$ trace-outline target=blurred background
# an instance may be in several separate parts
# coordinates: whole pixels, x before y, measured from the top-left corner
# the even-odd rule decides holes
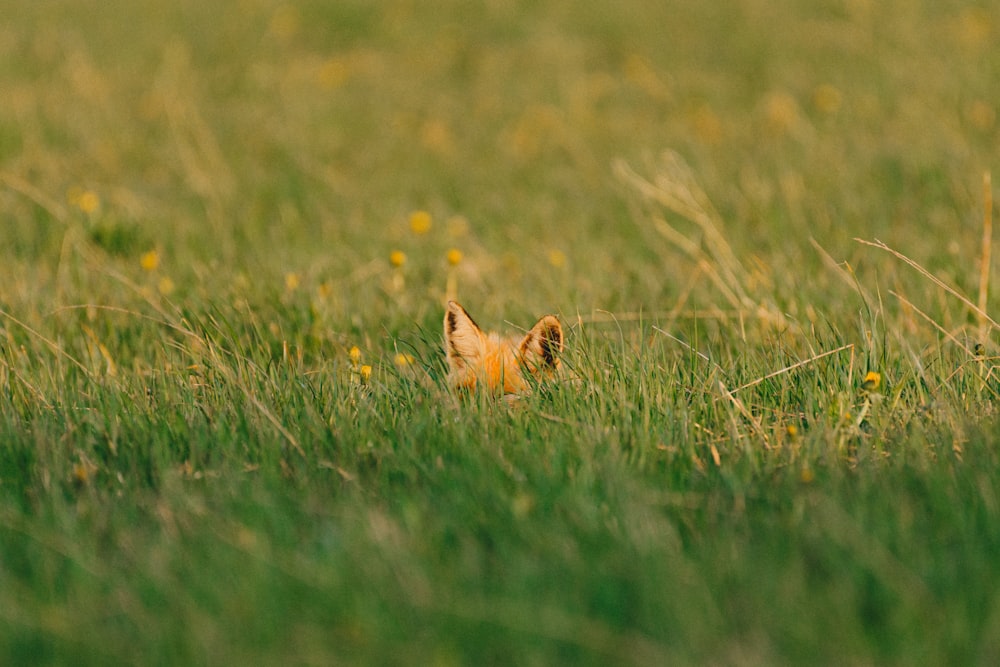
[[[633,190],[613,175],[616,158],[649,177],[663,149],[677,151],[717,211],[727,241],[783,308],[799,297],[805,280],[821,299],[832,280],[811,239],[837,260],[866,264],[853,237],[878,238],[972,288],[982,215],[982,176],[997,157],[998,10],[995,3],[845,0],[724,0],[717,2],[421,1],[77,1],[3,2],[0,34],[0,183],[2,300],[17,313],[66,304],[131,302],[163,297],[180,304],[240,297],[263,303],[294,297],[323,326],[368,331],[436,320],[449,283],[487,321],[527,318],[541,311],[663,310],[675,303],[693,264],[650,230]]]

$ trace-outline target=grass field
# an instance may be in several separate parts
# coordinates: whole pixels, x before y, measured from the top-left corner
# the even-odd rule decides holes
[[[361,1],[0,0],[0,665],[659,664],[997,664],[1000,660],[1000,465],[997,289],[991,289],[992,192],[999,151],[1000,10],[994,2],[826,0],[683,2]],[[440,322],[446,298],[457,297],[484,327],[512,331],[557,312],[567,333],[563,378],[510,405],[484,396],[462,401],[446,388]]]

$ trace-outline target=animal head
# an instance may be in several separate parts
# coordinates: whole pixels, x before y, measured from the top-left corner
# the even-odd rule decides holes
[[[563,335],[560,321],[553,314],[543,317],[521,338],[504,338],[496,334],[484,332],[461,305],[454,301],[449,301],[445,312],[444,323],[444,335],[450,382],[453,387],[470,389],[483,388],[493,393],[514,394],[529,391],[533,377],[539,380],[549,376],[560,366],[559,356],[563,348]]]

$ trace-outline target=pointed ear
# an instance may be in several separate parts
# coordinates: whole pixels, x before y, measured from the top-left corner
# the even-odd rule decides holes
[[[563,348],[563,335],[561,325],[558,319],[551,314],[540,319],[529,331],[521,343],[519,349],[522,357],[525,361],[538,367],[553,370],[558,367],[559,362],[558,357]]]
[[[467,367],[467,361],[476,360],[481,356],[483,349],[483,341],[484,335],[479,327],[460,304],[454,301],[449,301],[447,305],[444,320],[444,333],[446,352],[449,368],[453,371],[464,371]]]

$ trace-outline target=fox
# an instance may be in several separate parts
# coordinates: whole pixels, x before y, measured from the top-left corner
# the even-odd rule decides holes
[[[457,301],[448,301],[444,318],[444,338],[450,385],[454,388],[472,391],[481,390],[510,397],[530,392],[532,385],[553,376],[561,364],[559,357],[563,349],[563,332],[559,319],[554,315],[547,315],[538,320],[523,338],[501,336],[495,333],[485,333]]]

